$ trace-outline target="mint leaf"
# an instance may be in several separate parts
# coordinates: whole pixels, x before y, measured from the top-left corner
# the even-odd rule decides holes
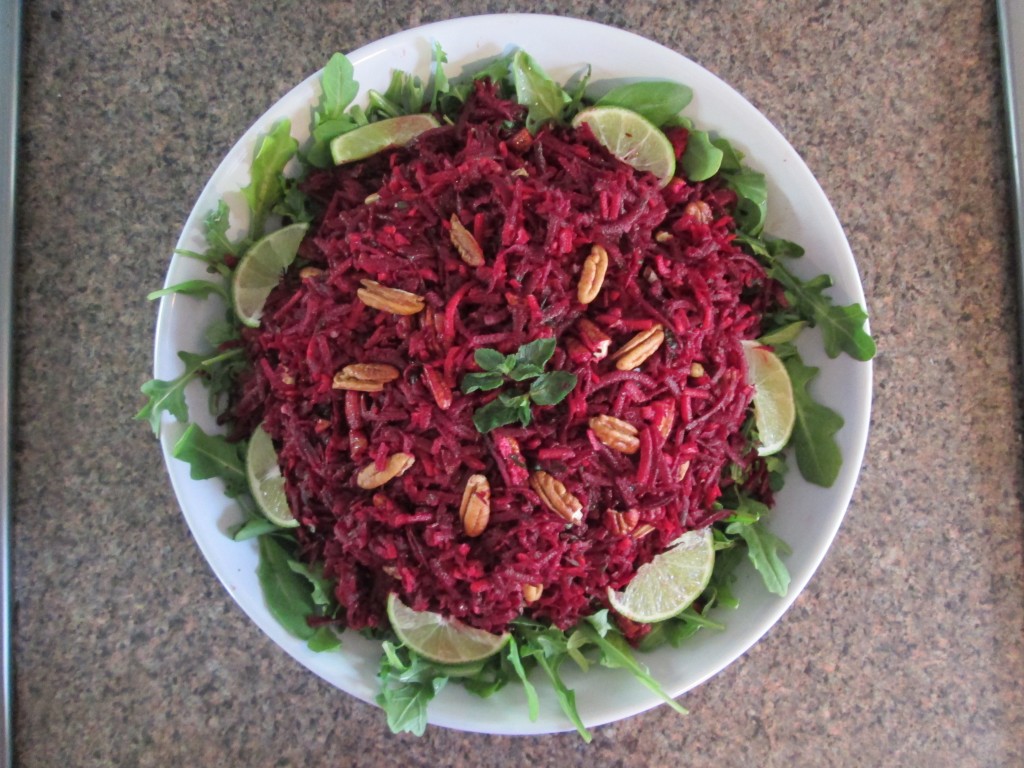
[[[831,487],[838,475],[843,460],[834,436],[844,424],[843,418],[834,411],[814,401],[807,388],[818,372],[818,368],[806,366],[795,349],[782,359],[791,380],[796,414],[792,440],[795,449],[798,468],[805,479],[822,487]]]
[[[530,399],[536,404],[542,406],[554,405],[562,401],[575,387],[577,383],[577,376],[571,372],[558,370],[541,375],[532,384],[529,393]]]
[[[526,127],[532,133],[536,133],[540,126],[549,121],[561,121],[563,113],[571,98],[558,83],[551,79],[534,59],[522,50],[518,50],[513,56],[511,70],[515,86],[517,103],[527,107]]]
[[[486,372],[488,373],[469,373],[464,376],[461,383],[461,391],[466,394],[478,391],[489,391],[501,387],[504,382],[504,376],[500,373]]]
[[[662,126],[675,116],[691,102],[693,94],[690,88],[681,84],[669,81],[646,81],[624,85],[613,89],[596,101],[596,106],[615,106],[628,109],[641,115],[657,126]]]
[[[522,405],[518,398],[512,398],[512,402],[504,400],[500,394],[496,399],[476,410],[473,416],[474,425],[480,433],[485,434],[498,427],[507,425],[521,419]],[[527,414],[529,412],[529,403],[526,399]]]
[[[284,194],[283,170],[297,151],[298,143],[290,134],[290,120],[283,119],[274,124],[269,133],[262,138],[254,154],[250,171],[250,183],[241,190],[250,208],[249,237],[253,240],[259,239],[263,233],[266,219],[271,210]]]
[[[515,356],[515,364],[517,367],[521,365],[530,365],[542,368],[552,358],[556,345],[556,340],[552,337],[546,337],[530,342],[519,347]]]
[[[496,371],[501,367],[505,359],[504,355],[496,350],[488,348],[481,348],[474,351],[474,359],[478,366],[485,371]]]
[[[514,381],[519,382],[540,376],[543,372],[543,367],[527,363],[516,365],[508,375]]]

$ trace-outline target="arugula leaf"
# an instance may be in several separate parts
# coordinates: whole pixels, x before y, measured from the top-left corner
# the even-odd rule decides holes
[[[726,534],[741,536],[747,545],[749,558],[761,576],[767,590],[779,596],[785,596],[790,582],[790,575],[779,554],[790,554],[790,549],[785,543],[766,528],[761,520],[750,523],[739,521],[730,523],[726,528]]]
[[[680,165],[688,181],[701,181],[709,179],[718,172],[724,156],[722,150],[712,144],[707,132],[698,130],[690,130],[685,151],[680,160]]]
[[[324,565],[320,563],[310,565],[291,558],[286,565],[295,573],[305,577],[312,587],[311,598],[315,605],[328,609],[333,609],[337,604],[334,594],[335,583],[324,576]]]
[[[377,703],[385,710],[389,727],[394,733],[407,732],[420,736],[424,733],[427,722],[427,706],[448,681],[448,677],[438,667],[427,662],[407,649],[397,647],[389,641],[384,641],[379,676],[381,681],[380,690],[376,698]]]
[[[821,328],[826,354],[831,358],[837,357],[841,352],[845,352],[855,359],[863,361],[869,360],[874,356],[876,349],[875,343],[863,327],[868,315],[860,305],[837,306],[822,292],[833,284],[829,276],[823,275],[806,282],[794,276],[778,260],[773,260],[768,271],[769,275],[783,285],[795,309],[813,325]]]
[[[275,123],[268,134],[262,139],[253,157],[250,172],[251,179],[249,184],[241,190],[250,208],[249,238],[254,241],[262,236],[266,219],[271,210],[284,194],[283,172],[285,167],[297,151],[298,143],[290,134],[290,120],[284,118]]]
[[[519,626],[525,637],[521,649],[521,655],[535,660],[549,678],[562,710],[574,725],[585,742],[589,743],[593,738],[582,722],[576,707],[574,692],[566,686],[559,673],[560,666],[568,656],[565,633],[553,627],[547,628],[527,622],[518,622]]]
[[[242,349],[235,349],[207,357],[186,352],[179,352],[178,356],[185,364],[185,370],[176,379],[168,380],[153,379],[142,385],[141,390],[149,399],[145,406],[135,415],[135,419],[149,421],[155,436],[159,436],[162,412],[167,412],[180,422],[187,422],[188,414],[185,392],[188,383],[203,370],[209,371],[222,362],[238,358],[242,355]]]
[[[254,517],[233,528],[230,532],[232,540],[240,542],[244,541],[281,530],[281,527],[267,519],[262,517]]]
[[[615,106],[625,108],[640,114],[654,124],[660,127],[676,116],[684,108],[689,104],[693,97],[692,89],[684,85],[669,81],[645,81],[624,85],[613,89],[596,101],[596,106]]]
[[[228,291],[223,285],[200,279],[184,281],[150,293],[145,297],[150,301],[169,295],[178,294],[194,296],[200,298],[205,298],[212,294],[218,295],[230,304],[230,299]]]
[[[436,112],[439,108],[439,103],[442,96],[450,91],[450,84],[444,71],[443,64],[447,63],[448,59],[439,42],[434,41],[433,46],[433,74],[430,107],[430,112]]]
[[[761,344],[769,346],[773,346],[790,343],[795,340],[803,329],[807,325],[807,321],[799,320],[773,330],[759,337],[757,341]]]
[[[548,76],[534,59],[522,50],[518,50],[513,56],[511,70],[515,86],[517,103],[527,107],[526,127],[532,133],[536,133],[542,124],[549,121],[562,121],[563,112],[572,99],[562,87]]]
[[[763,229],[767,213],[767,187],[765,175],[747,168],[738,171],[722,173],[727,186],[737,193],[738,200],[735,218],[738,227],[751,235],[758,235]]]
[[[536,379],[531,386],[529,392],[530,399],[536,404],[542,406],[554,405],[562,401],[575,387],[577,383],[576,375],[567,371],[559,370],[543,374]]]
[[[843,458],[834,437],[845,422],[839,414],[814,400],[806,388],[818,372],[818,368],[806,366],[795,349],[783,356],[783,362],[791,380],[796,414],[792,440],[795,450],[798,468],[805,480],[823,487],[831,487],[838,475]]]
[[[336,633],[327,626],[320,626],[314,632],[307,642],[307,647],[314,652],[326,652],[340,647],[342,642]]]
[[[357,95],[359,86],[354,77],[354,69],[350,61],[342,53],[335,53],[324,68],[321,78],[321,98],[313,110],[311,132],[314,142],[305,156],[312,165],[322,168],[330,167],[332,163],[329,148],[330,141],[337,136],[355,128],[357,124],[354,119],[344,114],[345,110]]]
[[[526,671],[519,653],[518,645],[513,635],[509,640],[507,647],[507,658],[517,675],[523,687],[527,701],[529,716],[531,721],[536,721],[539,716],[539,700],[536,689],[527,677]]]
[[[296,179],[284,178],[284,192],[282,198],[273,207],[272,212],[283,217],[293,223],[312,222],[313,216],[308,209],[308,197],[300,188]]]
[[[244,463],[245,443],[229,443],[223,436],[207,434],[195,423],[189,425],[172,448],[172,457],[187,462],[190,466],[190,477],[194,480],[201,480],[219,478],[225,482],[225,494],[232,497],[248,492],[248,485]]]
[[[673,709],[681,714],[688,714],[687,710],[666,693],[650,674],[648,669],[637,661],[630,650],[628,644],[621,634],[609,627],[604,632],[600,632],[601,622],[595,615],[587,618],[579,628],[590,641],[597,645],[601,652],[601,665],[611,668],[623,668],[633,674],[638,681],[661,698]],[[598,613],[606,613],[607,609]]]
[[[257,575],[268,610],[281,625],[292,635],[308,641],[314,636],[315,630],[309,626],[307,618],[316,614],[309,580],[292,568],[293,558],[272,536],[261,536],[259,540],[259,561]]]
[[[225,201],[220,200],[216,209],[209,212],[204,219],[204,236],[211,249],[205,255],[206,260],[215,261],[223,261],[224,254],[237,255],[240,249],[228,238],[227,233],[230,226],[230,211]]]

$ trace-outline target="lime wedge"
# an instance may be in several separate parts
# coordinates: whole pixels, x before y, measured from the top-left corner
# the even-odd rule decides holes
[[[616,157],[639,171],[653,173],[664,187],[674,177],[676,165],[675,152],[670,141],[660,129],[638,113],[621,107],[608,106],[583,109],[572,119],[572,126],[577,128],[584,123],[588,124],[596,139]]]
[[[621,615],[636,622],[647,623],[662,621],[678,614],[691,604],[705,589],[711,576],[715,558],[711,529],[707,528],[688,532],[675,541],[669,548],[638,569],[632,580],[623,591],[617,592],[609,587],[608,594],[611,607]]]
[[[455,619],[448,619],[437,613],[413,610],[402,603],[396,594],[392,593],[388,597],[387,612],[392,627],[401,642],[427,659],[444,664],[461,664],[479,660],[497,653],[508,642],[509,633],[498,635],[471,627]]]
[[[300,522],[294,518],[288,504],[284,488],[285,480],[281,474],[277,455],[270,436],[258,425],[249,442],[246,457],[246,472],[250,491],[257,505],[266,518],[280,527],[296,527]]]
[[[753,400],[755,423],[760,441],[757,453],[763,457],[778,452],[786,445],[792,434],[796,417],[792,384],[784,364],[773,352],[754,341],[743,341],[743,347],[748,369],[747,380],[756,388]]]
[[[403,146],[422,133],[440,125],[436,118],[429,114],[414,114],[386,119],[369,124],[340,135],[333,139],[330,144],[331,154],[335,164],[339,165],[364,159],[390,147]]]
[[[232,282],[232,293],[235,312],[240,321],[249,327],[258,327],[266,299],[279,282],[282,272],[293,262],[299,246],[308,228],[306,223],[296,223],[275,231],[260,239],[247,250],[235,269]]]

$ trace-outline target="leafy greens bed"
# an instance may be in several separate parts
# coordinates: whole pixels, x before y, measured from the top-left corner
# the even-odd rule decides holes
[[[262,140],[254,156],[250,184],[242,190],[250,211],[248,233],[240,240],[231,239],[228,206],[223,202],[205,218],[206,252],[183,254],[205,262],[217,280],[191,280],[150,294],[154,298],[176,292],[201,298],[215,295],[230,305],[224,320],[206,329],[210,353],[180,352],[185,371],[173,381],[149,381],[142,389],[150,400],[138,415],[158,431],[165,412],[187,423],[186,386],[200,379],[209,389],[211,410],[232,421],[230,439],[190,424],[174,447],[173,456],[189,463],[193,479],[220,478],[249,518],[232,533],[238,541],[259,537],[259,579],[269,609],[282,625],[317,651],[329,651],[342,643],[336,630],[352,624],[337,599],[337,578],[326,573],[322,558],[309,558],[302,530],[279,527],[259,513],[248,494],[245,440],[253,430],[238,406],[240,382],[251,381],[252,365],[242,328],[230,306],[234,297],[227,287],[239,261],[266,232],[288,222],[316,222],[324,213],[310,183],[331,166],[331,140],[375,121],[427,111],[455,124],[484,81],[495,83],[495,97],[507,96],[524,108],[522,126],[509,116],[507,135],[530,143],[545,131],[560,132],[588,103],[586,73],[569,87],[556,83],[522,50],[489,63],[469,78],[450,83],[444,72],[445,55],[437,45],[430,82],[396,71],[386,92],[370,91],[366,108],[351,104],[359,92],[350,62],[337,53],[322,73],[322,96],[312,113],[312,139],[300,149],[287,121],[278,122]],[[593,663],[627,669],[679,711],[633,655],[634,646],[644,651],[666,643],[677,646],[698,630],[721,628],[708,609],[737,605],[729,588],[733,568],[746,555],[773,594],[786,594],[789,577],[781,557],[787,549],[764,525],[773,491],[781,487],[787,464],[780,454],[731,465],[713,483],[721,493],[709,503],[717,559],[711,580],[701,597],[676,617],[639,628],[600,607],[569,626],[522,615],[510,621],[511,637],[501,652],[484,660],[456,666],[433,663],[397,641],[389,629],[368,619],[358,626],[382,641],[380,701],[394,730],[424,731],[427,704],[448,681],[456,681],[483,697],[516,680],[522,684],[531,716],[537,717],[538,701],[530,672],[538,666],[553,688],[564,711],[585,738],[590,737],[576,711],[574,693],[563,683],[560,667],[568,659],[584,668]],[[865,313],[858,305],[835,306],[824,291],[832,284],[827,275],[801,282],[783,263],[803,253],[798,245],[763,235],[767,207],[765,177],[742,164],[742,156],[724,139],[701,131],[679,115],[690,99],[689,89],[673,83],[655,82],[623,86],[597,102],[638,112],[676,141],[681,186],[706,184],[709,194],[720,190],[735,222],[734,240],[763,270],[781,297],[765,305],[770,309],[760,320],[760,343],[771,346],[784,363],[791,381],[796,416],[791,444],[798,468],[808,481],[827,487],[835,480],[842,459],[834,439],[843,419],[811,398],[806,387],[818,371],[804,364],[792,343],[805,326],[820,327],[827,355],[870,359],[875,347],[864,329]],[[477,368],[460,379],[464,395],[513,387],[512,381],[535,382],[524,394],[493,399],[475,412],[473,422],[481,436],[519,420],[525,427],[533,416],[564,401],[578,384],[564,372],[543,369],[552,352],[516,378],[517,355],[508,356],[481,344],[474,355]],[[748,417],[741,433],[748,450],[757,441],[752,417]],[[297,176],[284,173],[296,158],[302,170]]]

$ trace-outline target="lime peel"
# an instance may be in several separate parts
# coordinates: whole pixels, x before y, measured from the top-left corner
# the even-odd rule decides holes
[[[373,122],[337,136],[330,143],[331,156],[336,166],[365,159],[391,147],[404,146],[425,131],[438,127],[440,123],[433,115],[422,113],[395,117]]]
[[[295,527],[299,525],[299,521],[295,519],[289,507],[284,488],[285,480],[281,474],[277,454],[271,438],[260,425],[254,431],[249,441],[246,454],[246,471],[250,492],[258,507],[265,517],[273,523],[282,527]]]
[[[767,456],[782,450],[791,438],[795,424],[796,412],[791,380],[782,360],[769,349],[755,341],[742,341],[747,367],[747,382],[755,387],[753,402],[755,422],[760,442],[757,451],[760,456]]]
[[[484,659],[500,651],[512,636],[508,632],[498,635],[469,626],[459,620],[446,618],[438,613],[414,610],[405,605],[395,593],[390,593],[387,603],[387,612],[392,628],[402,643],[423,657],[442,664],[462,664]]]
[[[281,275],[294,260],[308,227],[306,223],[295,223],[275,231],[260,239],[247,250],[236,267],[232,279],[232,295],[235,314],[242,323],[250,327],[258,327],[266,299],[279,282]]]
[[[618,592],[609,587],[608,596],[611,607],[621,615],[633,621],[647,623],[662,621],[677,615],[690,605],[705,589],[710,579],[714,565],[715,555],[712,532],[710,527],[687,532],[673,542],[670,547],[639,568],[625,590]]]
[[[594,106],[581,111],[572,119],[572,127],[578,128],[585,123],[589,126],[595,137],[612,155],[641,172],[649,172],[655,175],[663,188],[675,176],[676,160],[673,145],[659,128],[640,114],[626,108],[613,106]]]

